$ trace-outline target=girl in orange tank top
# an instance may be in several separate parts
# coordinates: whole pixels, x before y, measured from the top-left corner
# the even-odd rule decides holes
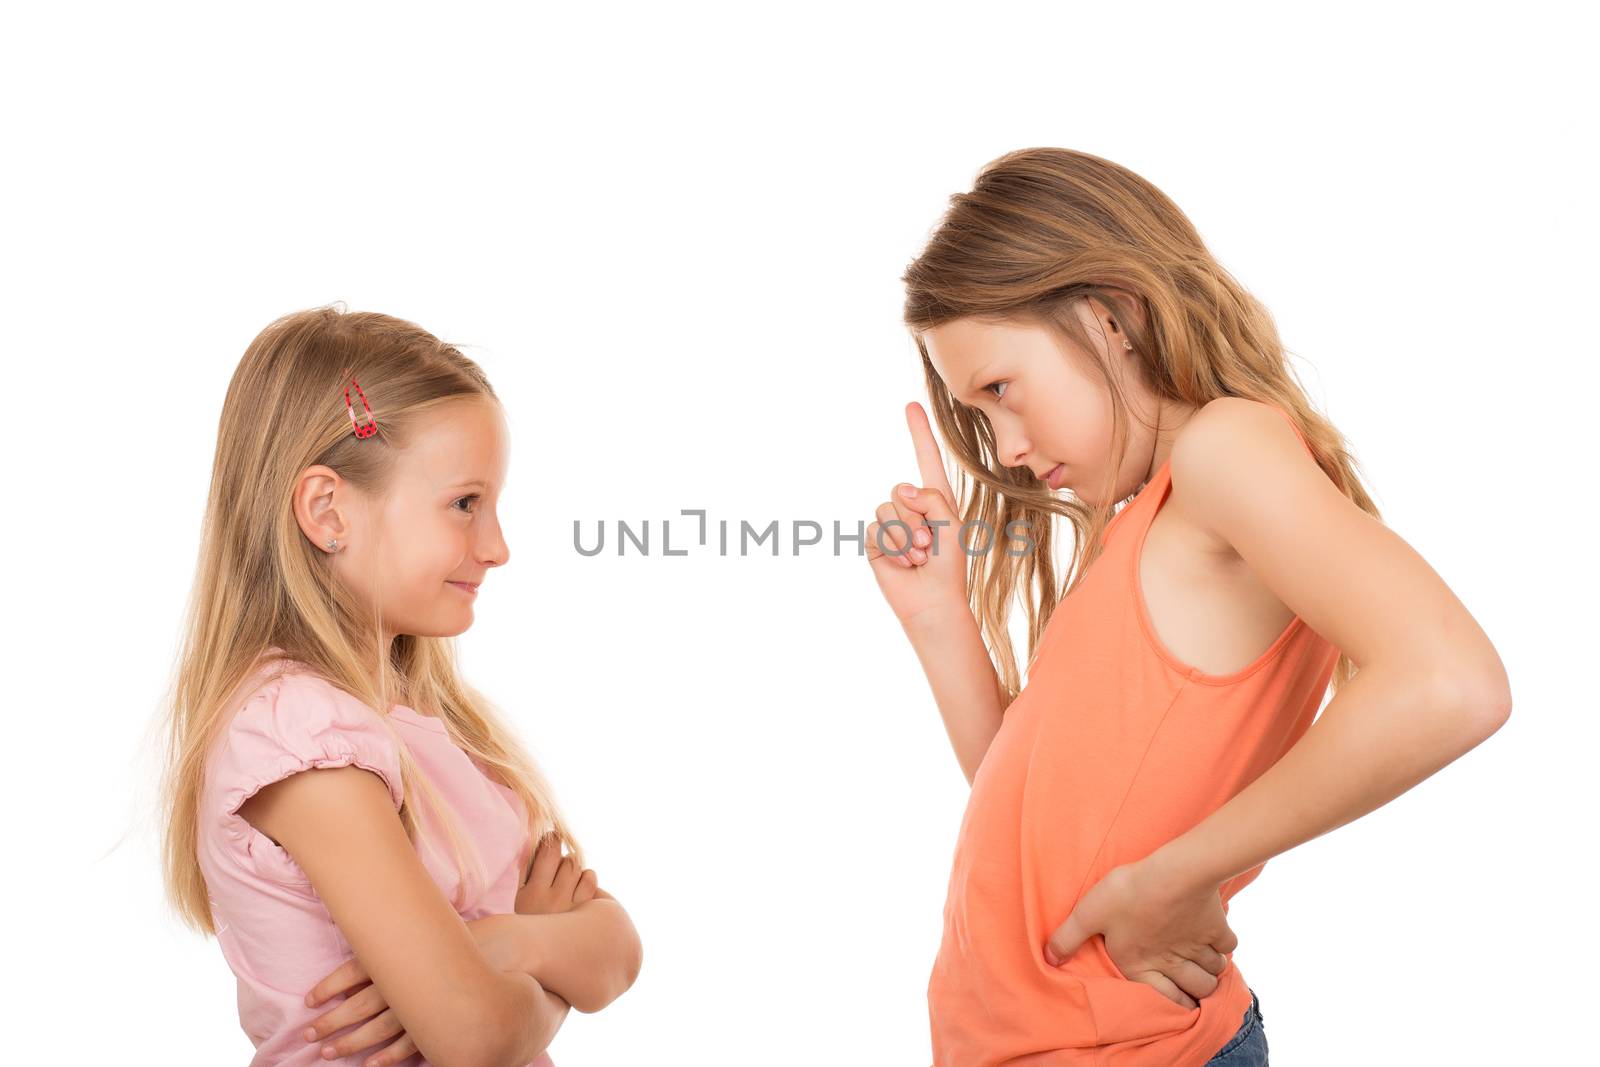
[[[906,272],[907,309],[941,434],[974,484],[958,506],[927,418],[918,404],[907,409],[924,485],[898,487],[867,530],[872,571],[921,658],[971,792],[954,848],[940,943],[927,986],[934,1067],[1089,1065],[1112,1067],[1242,1067],[1267,1063],[1261,1004],[1231,958],[1237,942],[1225,919],[1233,896],[1259,876],[1267,858],[1375,807],[1494,732],[1510,708],[1503,670],[1486,638],[1436,653],[1479,683],[1444,703],[1450,751],[1415,740],[1404,767],[1356,766],[1350,726],[1309,734],[1331,683],[1345,723],[1365,714],[1359,691],[1338,702],[1354,675],[1351,652],[1402,639],[1409,621],[1349,595],[1342,575],[1393,566],[1397,581],[1429,582],[1381,549],[1389,534],[1351,468],[1338,431],[1312,411],[1288,369],[1269,316],[1214,260],[1177,207],[1140,177],[1101,158],[1065,150],[1032,148],[989,163]],[[1033,582],[1027,685],[1020,685],[1005,623],[1012,589]],[[1054,587],[1053,519],[1066,517],[1080,549],[1064,591]],[[1452,634],[1476,631],[1458,601],[1441,594],[1412,611],[1452,613]],[[1306,785],[1337,768],[1351,784],[1334,790]]]

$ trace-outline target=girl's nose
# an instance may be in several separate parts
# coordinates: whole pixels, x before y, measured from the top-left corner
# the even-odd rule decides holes
[[[486,566],[491,567],[503,566],[509,559],[509,547],[503,535],[497,533],[486,542],[479,545],[482,550],[479,554],[480,561]]]
[[[1017,417],[1012,413],[1000,411],[991,417],[990,424],[994,437],[997,460],[1005,466],[1013,467],[1022,466],[1031,448],[1031,444],[1022,432]]]
[[[1018,467],[1023,466],[1031,447],[1028,441],[1018,433],[1014,435],[1008,431],[1003,431],[997,428],[995,441],[996,445],[997,457],[1002,464],[1008,467]]]

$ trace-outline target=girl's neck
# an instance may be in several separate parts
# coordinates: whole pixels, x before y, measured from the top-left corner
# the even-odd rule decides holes
[[[1154,436],[1146,471],[1143,476],[1143,481],[1146,485],[1169,457],[1177,435],[1199,409],[1194,405],[1178,401],[1161,400],[1155,405],[1149,420],[1153,425]]]

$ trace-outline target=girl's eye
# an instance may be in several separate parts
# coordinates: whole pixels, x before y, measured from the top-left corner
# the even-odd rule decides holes
[[[1005,386],[1009,383],[1005,381],[997,381],[988,384],[983,388],[986,390],[1001,390],[998,392],[992,394],[998,399],[1003,399]]]
[[[479,494],[473,494],[456,499],[453,503],[458,504],[464,500],[470,500],[475,501],[479,498]],[[473,513],[469,508],[466,513]]]

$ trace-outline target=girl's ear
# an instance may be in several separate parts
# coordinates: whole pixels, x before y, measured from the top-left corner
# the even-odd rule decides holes
[[[330,542],[349,543],[350,526],[334,502],[335,490],[340,487],[341,479],[332,469],[323,465],[312,465],[304,470],[296,481],[291,500],[297,523],[304,534],[317,548],[328,551]]]
[[[1116,323],[1121,335],[1125,335],[1127,331],[1125,324],[1134,326],[1142,332],[1147,327],[1142,302],[1132,294],[1121,290],[1113,290],[1111,295],[1115,305]]]

